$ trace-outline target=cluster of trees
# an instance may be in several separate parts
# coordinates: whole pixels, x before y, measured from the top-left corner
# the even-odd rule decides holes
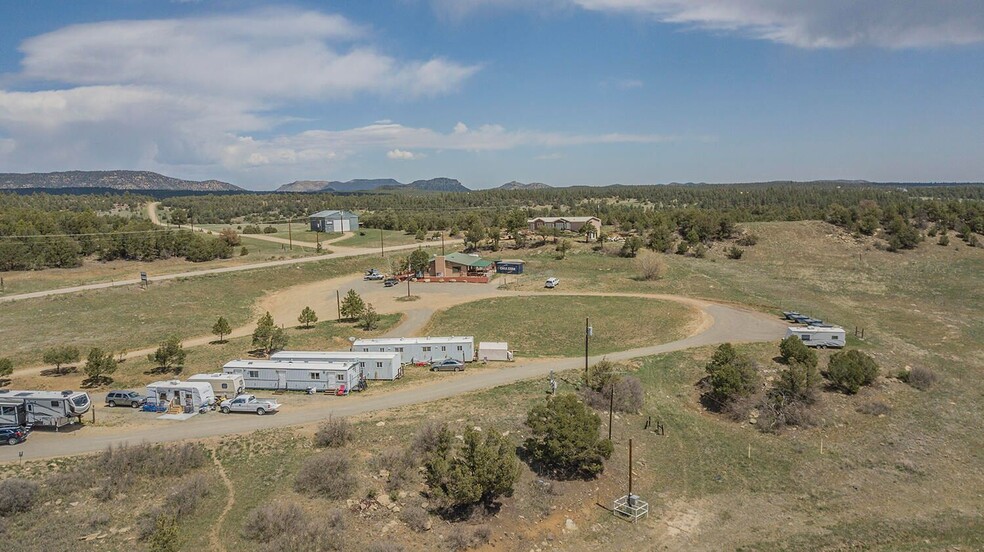
[[[29,270],[53,267],[78,267],[85,256],[97,255],[100,260],[151,260],[180,257],[197,262],[232,256],[232,248],[228,242],[183,230],[162,229],[147,221],[112,215],[102,215],[92,211],[46,211],[33,207],[13,207],[0,204],[0,270]]]
[[[797,425],[808,423],[810,418],[809,408],[817,402],[824,375],[834,387],[848,394],[856,394],[862,386],[873,384],[878,375],[878,366],[870,356],[858,350],[839,351],[830,356],[826,374],[820,373],[816,351],[808,347],[796,336],[790,336],[780,342],[779,350],[783,367],[770,389],[763,390],[758,365],[746,355],[741,354],[730,344],[720,345],[706,366],[708,390],[706,397],[716,407],[740,419],[747,417],[748,411],[754,408],[760,410],[759,427],[764,430],[774,431],[786,425]]]
[[[377,328],[379,323],[380,317],[371,303],[367,304],[356,291],[350,289],[342,300],[340,307],[342,317],[351,321],[358,321],[360,327],[365,330],[369,331]]]

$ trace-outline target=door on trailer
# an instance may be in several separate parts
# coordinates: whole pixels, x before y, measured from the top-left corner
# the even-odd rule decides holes
[[[277,371],[277,381],[278,379],[277,388],[280,389],[286,389],[287,385],[287,375],[286,371]]]

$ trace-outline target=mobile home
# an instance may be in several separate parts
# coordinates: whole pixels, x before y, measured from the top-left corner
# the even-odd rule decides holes
[[[845,346],[846,342],[846,334],[843,328],[837,327],[816,327],[812,326],[800,327],[793,327],[787,329],[786,337],[794,335],[798,336],[805,345],[818,348],[831,347],[839,348]]]
[[[465,362],[473,362],[475,355],[474,336],[452,336],[450,337],[417,337],[358,339],[353,342],[352,350],[366,352],[396,352],[401,354],[402,363],[427,362],[449,358],[459,359]]]
[[[210,384],[216,396],[220,396],[235,397],[245,391],[245,381],[241,374],[213,373],[209,374],[197,374],[193,375],[188,378],[188,382],[204,382]]]
[[[478,359],[485,361],[513,361],[513,352],[509,350],[507,342],[480,342],[478,348]]]
[[[295,362],[284,360],[234,360],[223,366],[224,373],[241,374],[248,389],[296,390],[339,391],[346,393],[358,387],[360,380],[359,363],[354,361],[334,362],[307,361]]]
[[[362,376],[369,380],[394,380],[402,377],[403,373],[400,353],[393,352],[332,351],[331,351],[281,351],[270,356],[271,360],[296,362],[357,362]]]
[[[80,422],[82,416],[91,408],[91,401],[87,393],[68,391],[55,392],[51,391],[17,390],[0,389],[0,425],[24,425],[61,427],[70,423]]]
[[[169,406],[182,406],[187,413],[197,411],[209,407],[215,403],[215,396],[211,384],[207,382],[184,382],[176,380],[154,382],[147,385],[148,404],[155,404]]]

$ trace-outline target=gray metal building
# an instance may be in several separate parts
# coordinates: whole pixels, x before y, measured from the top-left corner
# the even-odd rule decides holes
[[[309,218],[311,231],[320,232],[346,232],[358,230],[359,226],[359,220],[357,214],[342,210],[326,210],[310,215]]]

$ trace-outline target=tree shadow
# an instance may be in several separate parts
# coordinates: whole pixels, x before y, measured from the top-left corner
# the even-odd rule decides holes
[[[215,340],[208,342],[211,345],[219,345],[228,343],[230,341],[227,339],[223,339],[219,340]]]
[[[12,380],[8,378],[0,378],[0,387],[5,387],[11,384]]]
[[[45,376],[55,377],[59,377],[79,372],[78,371],[76,366],[67,366],[60,368],[53,368],[45,369],[40,372],[40,375]]]
[[[574,470],[568,471],[555,469],[548,465],[534,459],[524,446],[518,446],[516,449],[516,456],[531,469],[534,473],[543,478],[550,479],[556,481],[589,481],[597,479],[599,474],[593,475]]]
[[[710,380],[710,376],[705,376],[694,385],[700,392],[699,399],[699,403],[708,411],[716,413],[722,413],[725,405],[715,397],[711,391]]]
[[[459,522],[473,520],[475,517],[488,518],[496,517],[502,508],[502,503],[499,501],[492,501],[473,504],[443,507],[439,507],[431,510],[442,519],[451,522]]]
[[[96,376],[94,377],[89,377],[82,380],[81,385],[82,389],[92,389],[104,386],[110,385],[114,381],[112,377],[106,376]]]
[[[144,372],[147,375],[157,375],[168,374],[179,375],[183,370],[183,366],[171,367],[158,366]]]

